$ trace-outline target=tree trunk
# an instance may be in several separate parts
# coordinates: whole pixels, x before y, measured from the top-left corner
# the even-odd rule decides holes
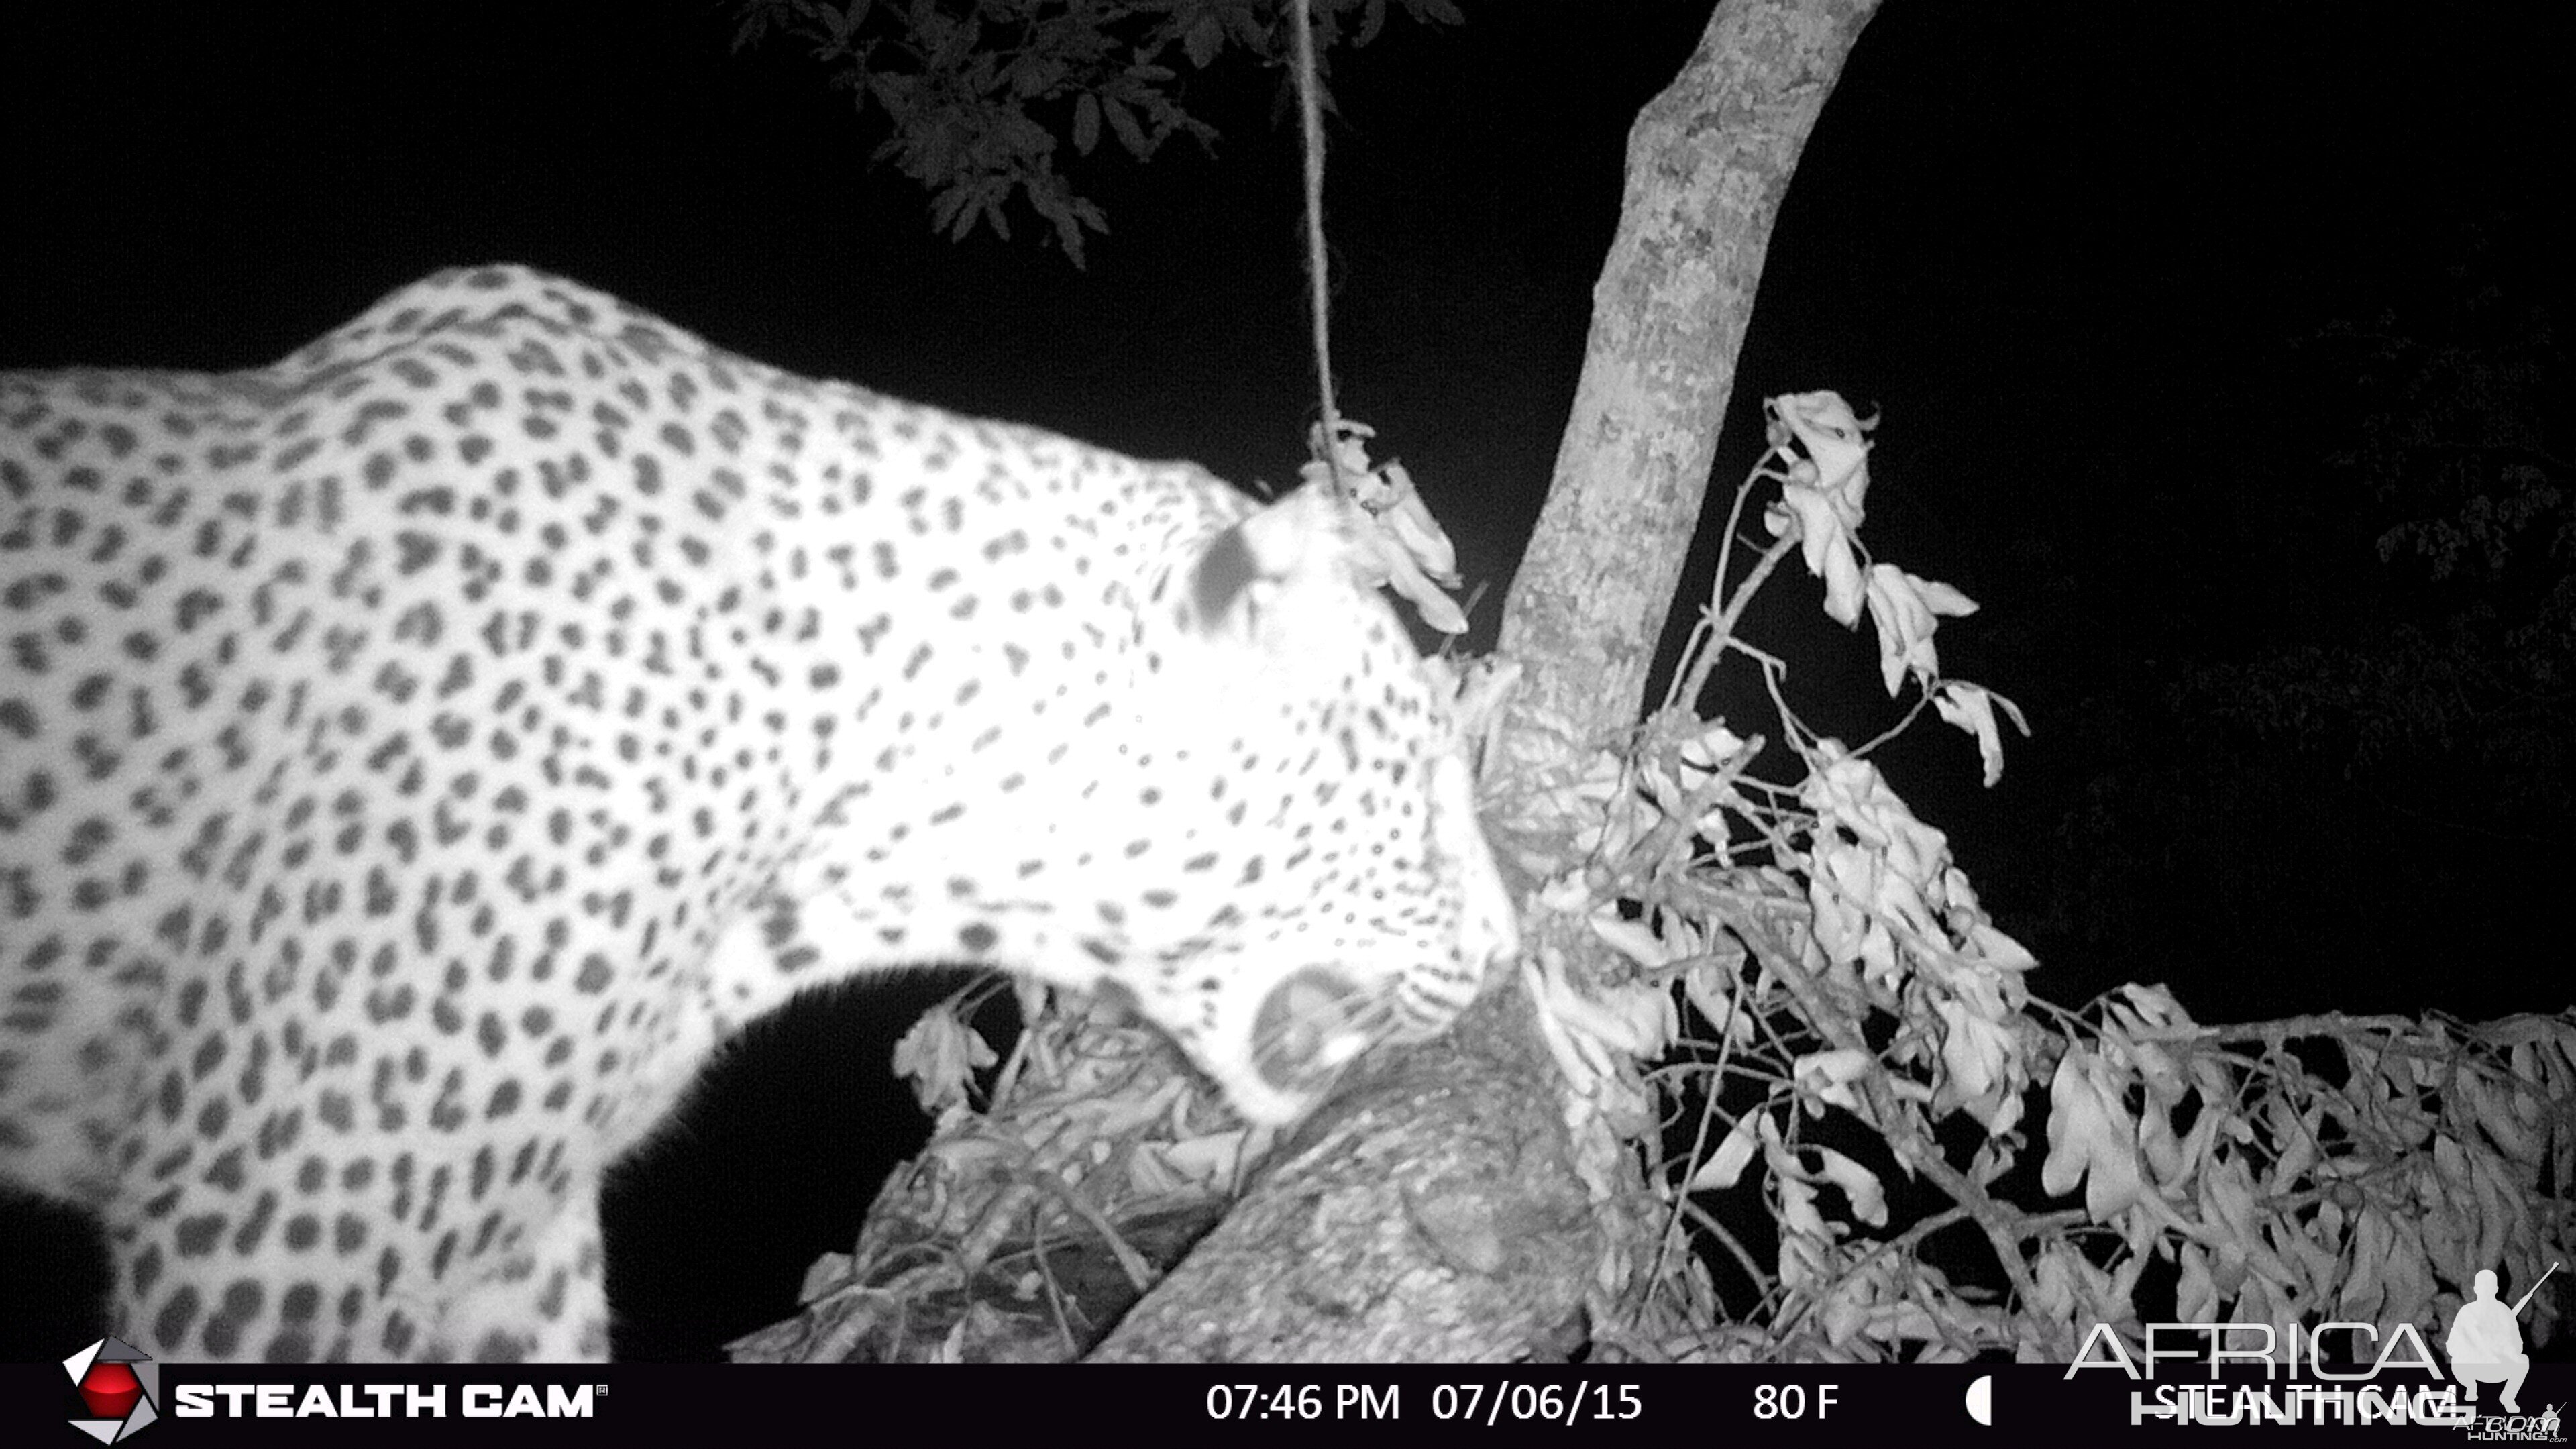
[[[1630,136],[1621,222],[1599,281],[1584,367],[1542,514],[1506,604],[1500,650],[1526,670],[1503,744],[1515,784],[1527,785],[1613,741],[1640,717],[1647,676],[1699,516],[1772,228],[1804,144],[1876,0],[1723,0],[1679,77],[1642,110]],[[1517,810],[1530,792],[1517,787],[1506,797]]]

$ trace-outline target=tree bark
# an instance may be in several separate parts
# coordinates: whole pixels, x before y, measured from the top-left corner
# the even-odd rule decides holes
[[[1124,1319],[1089,1361],[1266,1363],[1563,1361],[1586,1341],[1585,1296],[1602,1247],[1594,1215],[1572,1160],[1548,1060],[1537,1048],[1525,995],[1492,992],[1444,1039],[1404,1053],[1373,1053],[1354,1080],[1276,1149],[1222,1223]]]
[[[1502,743],[1516,784],[1541,778],[1611,741],[1640,717],[1647,676],[1702,507],[1774,221],[1810,132],[1877,0],[1723,0],[1681,74],[1642,110],[1630,135],[1621,221],[1597,286],[1586,360],[1543,510],[1505,607],[1500,650],[1526,670]]]

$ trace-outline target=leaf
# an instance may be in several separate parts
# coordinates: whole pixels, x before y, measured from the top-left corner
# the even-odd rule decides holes
[[[1353,42],[1354,47],[1363,47],[1372,41],[1380,31],[1386,18],[1386,0],[1366,0],[1360,25]]]
[[[1864,435],[1875,423],[1861,421],[1838,393],[1826,391],[1784,395],[1769,400],[1774,418],[1803,448],[1816,467],[1815,485],[1838,500],[1851,527],[1858,528],[1863,518],[1862,505],[1867,486],[1867,456],[1870,446]]]
[[[1935,1007],[1945,1027],[1941,1053],[1949,1078],[1965,1098],[1980,1098],[2006,1079],[2013,1039],[2007,1026],[1972,1015],[1957,1001],[1940,1001]]]
[[[1400,462],[1391,460],[1372,475],[1387,491],[1384,501],[1369,505],[1373,513],[1391,530],[1427,573],[1453,585],[1458,581],[1455,548],[1420,497],[1410,477]]]
[[[2271,1124],[2279,1154],[2273,1168],[2273,1181],[2276,1189],[2290,1191],[2318,1160],[2321,1150],[2317,1133],[2323,1120],[2324,1103],[2313,1104],[2304,1114],[2295,1113],[2286,1100],[2275,1098],[2272,1104],[2273,1110]]]
[[[1873,1227],[1884,1227],[1889,1219],[1883,1187],[1875,1173],[1853,1159],[1831,1148],[1811,1147],[1820,1157],[1822,1175],[1842,1189],[1850,1201],[1853,1214],[1862,1222]]]
[[[912,1080],[916,1097],[927,1111],[936,1116],[947,1104],[966,1099],[976,1070],[993,1065],[998,1059],[988,1042],[961,1021],[952,1009],[953,1002],[926,1010],[898,1042],[892,1055],[896,1075]]]
[[[1817,1195],[1794,1148],[1779,1139],[1767,1116],[1761,1118],[1766,1163],[1778,1188],[1778,1220],[1783,1232],[1784,1266],[1790,1238],[1805,1238],[1812,1243],[1829,1242],[1836,1234],[1817,1207]]]
[[[1983,772],[1982,784],[1990,788],[1999,781],[2004,767],[2000,734],[1994,718],[1993,706],[2000,704],[2025,738],[2031,732],[2017,704],[1978,685],[1946,681],[1933,693],[1933,703],[1941,718],[1973,735],[1978,741]]]
[[[2178,1322],[2214,1322],[2220,1296],[2209,1268],[2208,1251],[2199,1244],[2186,1242],[2179,1249],[2179,1279],[2175,1290]]]
[[[1850,530],[1835,511],[1832,499],[1813,487],[1791,483],[1783,485],[1783,500],[1765,510],[1764,524],[1774,537],[1785,537],[1794,527],[1800,535],[1802,559],[1811,575],[1827,579],[1826,614],[1847,627],[1857,626],[1864,589]]]
[[[1269,49],[1271,32],[1270,6],[1259,10],[1249,7],[1240,7],[1229,10],[1226,15],[1235,40],[1258,53],[1264,53]]]
[[[867,89],[883,110],[900,122],[911,114],[913,101],[917,93],[917,78],[874,71],[867,79]]]
[[[1045,57],[1024,57],[1012,65],[1008,73],[1012,95],[1019,100],[1029,100],[1049,94],[1066,79],[1067,69],[1061,61]]]
[[[1753,1113],[1739,1119],[1718,1148],[1691,1178],[1685,1190],[1692,1192],[1723,1190],[1734,1187],[1751,1160],[1758,1144],[1756,1123],[1767,1119],[1760,1113]]]
[[[2151,1096],[2140,1118],[2139,1147],[2159,1186],[2175,1186],[2185,1177],[2183,1152],[2165,1108]]]
[[[1796,1058],[1792,1070],[1793,1080],[1816,1100],[1857,1113],[1863,1110],[1850,1084],[1866,1072],[1875,1060],[1869,1052],[1856,1048],[1838,1048],[1804,1055]]]
[[[1826,391],[1766,398],[1771,456],[1785,460],[1783,471],[1771,474],[1782,481],[1783,501],[1765,509],[1764,524],[1774,537],[1785,537],[1792,526],[1800,531],[1803,561],[1811,574],[1827,581],[1826,613],[1847,627],[1856,626],[1864,591],[1853,537],[1865,519],[1864,500],[1868,484],[1866,431],[1872,424],[1858,420],[1837,393]]]
[[[2338,1288],[2337,1313],[2345,1321],[2370,1323],[2379,1321],[2388,1292],[2383,1276],[2388,1266],[2393,1245],[2384,1214],[2373,1208],[2362,1213],[2353,1226],[2349,1265]]]
[[[2064,1241],[2051,1240],[2041,1248],[2038,1260],[2031,1272],[2033,1292],[2029,1308],[2046,1319],[2064,1320],[2072,1317],[2076,1307],[2075,1283],[2076,1275],[2071,1266],[2074,1250]]]
[[[818,1257],[808,1268],[800,1287],[798,1302],[811,1303],[852,1280],[855,1260],[850,1254],[837,1252],[826,1252]]]
[[[1727,1040],[1741,1044],[1752,1039],[1753,1025],[1748,1014],[1736,1010],[1731,984],[1734,970],[1745,956],[1740,946],[1735,948],[1732,959],[1708,959],[1691,968],[1683,977],[1686,998],[1703,1019],[1724,1032]]]
[[[2071,1048],[2061,1062],[2051,1084],[2051,1108],[2047,1131],[2051,1149],[2042,1171],[2042,1187],[2054,1197],[2067,1194],[2080,1176],[2085,1180],[2087,1213],[2097,1222],[2107,1222],[2137,1199],[2141,1189],[2135,1148],[2136,1130],[2120,1101],[2114,1067],[2096,1055]]]
[[[1088,156],[1098,143],[1101,121],[1101,102],[1095,93],[1087,91],[1079,95],[1076,101],[1073,120],[1073,140],[1077,153]]]
[[[1916,576],[1891,564],[1878,563],[1869,567],[1866,584],[1867,604],[1879,641],[1881,670],[1886,693],[1894,699],[1906,674],[1927,681],[1939,678],[1940,671],[1932,640],[1939,616],[1964,616],[1976,612],[1977,604],[1952,586]]]
[[[931,214],[934,227],[948,231],[952,240],[960,239],[971,231],[973,220],[972,207],[973,192],[971,186],[961,183],[941,190],[931,201]]]
[[[1605,906],[1587,916],[1587,924],[1596,936],[1640,966],[1650,968],[1660,967],[1673,959],[1673,951],[1643,922],[1620,919]]]
[[[1122,146],[1132,155],[1140,159],[1148,158],[1154,148],[1128,107],[1115,97],[1103,96],[1100,102],[1102,111]]]
[[[1221,15],[1212,9],[1198,18],[1183,36],[1184,51],[1194,68],[1205,69],[1222,49],[1224,42],[1224,31]]]
[[[1366,528],[1359,552],[1365,556],[1363,570],[1370,585],[1387,585],[1413,604],[1425,623],[1446,634],[1464,634],[1470,624],[1455,602],[1422,570],[1404,544],[1381,527]]]

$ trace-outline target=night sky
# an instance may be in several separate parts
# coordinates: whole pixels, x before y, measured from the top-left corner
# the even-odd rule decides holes
[[[1856,50],[1803,161],[1776,234],[1711,499],[1723,502],[1755,455],[1759,395],[1829,387],[1882,414],[1866,538],[1878,557],[1963,588],[1984,610],[1942,630],[1944,666],[2020,701],[2037,734],[2010,742],[2004,782],[1982,791],[1966,737],[1934,724],[1882,758],[1898,789],[1951,840],[1996,919],[2042,956],[2034,988],[2070,1005],[2124,979],[2169,981],[2204,1021],[2322,1010],[2556,1010],[2575,996],[2557,912],[2571,867],[2564,772],[2500,784],[2474,712],[2449,737],[2354,761],[2348,721],[2290,728],[2237,702],[2316,650],[2369,658],[2396,635],[2490,605],[2514,623],[2570,560],[2526,553],[2501,583],[2430,582],[2421,563],[2381,563],[2371,541],[2434,495],[2380,496],[2333,459],[2408,405],[2352,335],[2472,342],[2567,319],[2570,6],[1887,4]],[[1111,215],[1077,272],[1021,211],[1010,242],[932,238],[921,192],[866,159],[880,139],[791,45],[735,55],[722,9],[633,1],[611,5],[42,6],[14,15],[0,66],[13,264],[0,270],[0,364],[233,368],[272,362],[408,280],[453,263],[524,261],[614,292],[756,359],[962,410],[1045,425],[1138,455],[1193,457],[1239,482],[1293,479],[1310,403],[1292,143],[1271,77],[1229,57],[1188,98],[1225,136],[1213,160],[1179,140],[1142,168],[1106,144],[1074,177]],[[1616,220],[1626,127],[1698,38],[1701,0],[1585,6],[1468,2],[1469,26],[1435,33],[1396,20],[1370,49],[1336,56],[1331,193],[1340,402],[1402,456],[1489,592],[1469,643],[1485,648],[1549,473],[1581,361],[1592,285]],[[819,1225],[756,1268],[717,1259],[697,1279],[619,1284],[626,1354],[694,1353],[782,1308],[806,1257],[843,1235],[874,1183],[848,1184],[832,1120],[904,1110],[879,1082],[824,1081],[884,1052],[820,1026],[796,1048],[831,1113],[783,1093],[750,1109],[780,1135],[692,1124],[683,1148],[738,1155],[668,1172],[627,1195],[680,1205],[660,1228],[701,1258],[733,1217],[809,1211]],[[1893,720],[1867,642],[1815,621],[1815,585],[1787,571],[1752,620],[1815,726],[1857,742]],[[2514,353],[2543,360],[2521,421],[2567,486],[2567,364],[2560,340]],[[785,1156],[832,1166],[774,1186],[751,1168]],[[1721,690],[1712,701],[1749,733],[1759,696]],[[723,1298],[756,1272],[758,1306]]]

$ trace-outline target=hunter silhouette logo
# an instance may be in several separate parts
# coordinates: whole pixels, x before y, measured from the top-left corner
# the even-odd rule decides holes
[[[2481,1381],[2501,1384],[2500,1403],[2507,1416],[2521,1413],[2517,1398],[2530,1366],[2516,1320],[2542,1282],[2561,1265],[2555,1261],[2510,1308],[2497,1299],[2498,1276],[2491,1270],[2478,1270],[2473,1279],[2474,1296],[2456,1312],[2445,1344],[2458,1382],[2467,1394],[2467,1403],[2474,1404]]]
[[[98,1341],[63,1361],[63,1365],[94,1418],[69,1420],[73,1426],[105,1444],[118,1443],[157,1421],[160,1369],[146,1354],[113,1337]]]

